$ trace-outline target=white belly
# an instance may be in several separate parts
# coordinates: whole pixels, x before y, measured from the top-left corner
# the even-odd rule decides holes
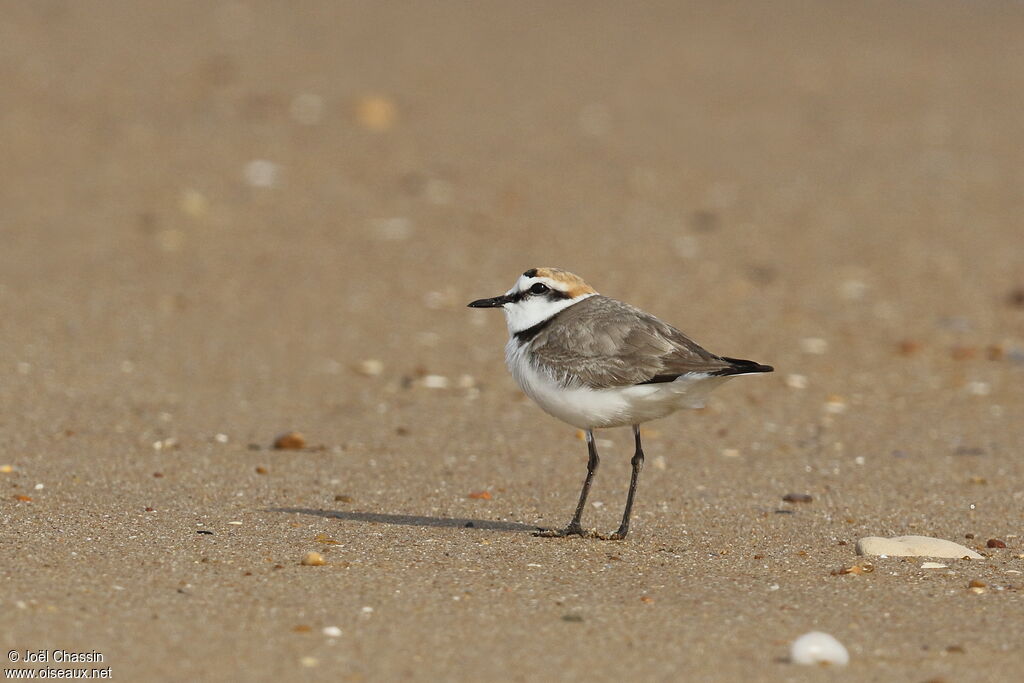
[[[552,376],[530,363],[524,353],[524,348],[512,338],[506,348],[506,362],[516,381],[523,391],[546,412],[567,423],[582,429],[604,428],[638,424],[663,417],[683,408],[701,408],[712,390],[731,378],[704,374],[683,375],[672,382],[600,389],[594,389],[576,384],[562,385]]]

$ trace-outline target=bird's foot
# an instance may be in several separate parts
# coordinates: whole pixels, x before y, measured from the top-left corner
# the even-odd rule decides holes
[[[624,540],[628,533],[628,527],[620,527],[617,531],[611,534],[607,535],[598,535],[597,537],[603,540],[617,541]]]
[[[591,537],[596,538],[600,536],[593,530],[585,530],[578,524],[571,523],[563,529],[541,529],[533,534],[535,537],[554,538],[562,538],[572,536],[578,536],[586,538]]]

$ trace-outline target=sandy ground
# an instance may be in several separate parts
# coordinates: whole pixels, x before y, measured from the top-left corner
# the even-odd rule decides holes
[[[1013,681],[1024,666],[1024,293],[1024,155],[1024,7],[1016,3],[750,4],[500,3],[9,2],[0,16],[0,427],[0,639],[5,651],[99,651],[115,680],[434,680]],[[557,265],[679,326],[713,351],[776,365],[776,374],[733,381],[706,408],[651,424],[633,534],[623,543],[533,538],[532,528],[567,522],[584,472],[585,444],[521,396],[503,366],[501,314],[464,308],[470,299],[502,293],[522,270]],[[925,571],[919,559],[875,559],[873,573],[833,575],[858,561],[852,544],[863,535],[931,534],[983,550],[987,558]],[[600,433],[604,458],[585,523],[614,530],[628,484],[629,430]],[[787,663],[788,642],[815,628],[836,635],[852,655],[846,669],[827,671]],[[304,432],[307,451],[269,450],[277,433]],[[326,566],[300,566],[306,552],[321,552]],[[789,492],[812,494],[813,503],[783,503]]]

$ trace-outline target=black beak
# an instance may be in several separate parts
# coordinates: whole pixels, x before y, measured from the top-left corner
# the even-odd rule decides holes
[[[475,300],[468,304],[468,307],[481,308],[492,308],[501,307],[507,303],[513,301],[513,297],[508,294],[485,299]]]

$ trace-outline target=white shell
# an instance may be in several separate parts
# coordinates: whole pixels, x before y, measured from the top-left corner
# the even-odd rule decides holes
[[[866,537],[859,540],[856,545],[856,551],[858,555],[901,557],[910,556],[945,558],[959,558],[968,557],[972,559],[983,559],[982,555],[964,546],[948,540],[922,536],[911,535],[890,538],[876,537]]]
[[[793,663],[805,665],[824,664],[843,666],[849,662],[849,654],[845,647],[835,638],[829,634],[817,631],[813,631],[805,634],[796,639],[791,645],[790,658]]]

